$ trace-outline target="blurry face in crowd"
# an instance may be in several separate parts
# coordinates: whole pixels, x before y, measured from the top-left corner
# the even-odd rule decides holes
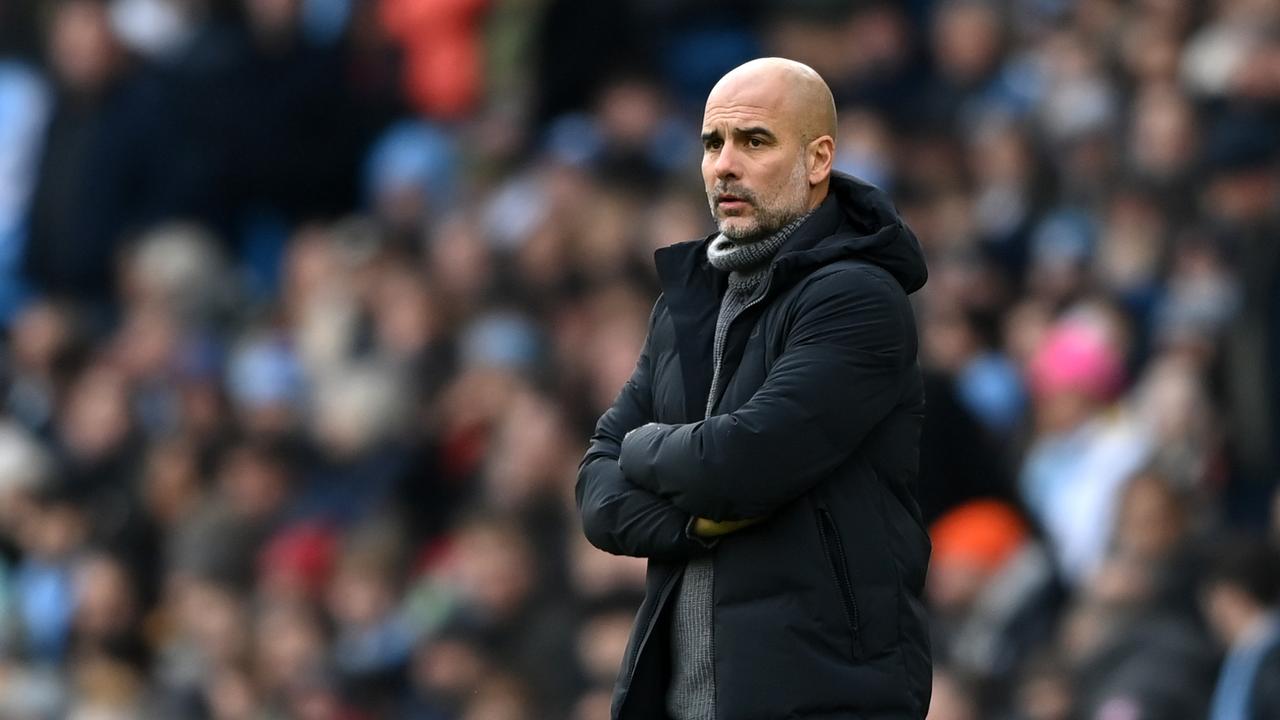
[[[10,329],[10,361],[14,370],[32,373],[46,377],[53,376],[56,358],[73,340],[72,317],[63,309],[48,301],[37,301],[28,306],[17,315]]]
[[[721,79],[708,97],[702,127],[703,153],[702,172],[711,211],[722,233],[734,240],[755,240],[770,234],[817,205],[825,197],[834,152],[835,112],[829,91],[820,77],[805,65],[769,57],[740,66]]]
[[[171,584],[172,599],[181,634],[191,638],[205,657],[215,664],[229,662],[242,656],[248,642],[249,627],[241,599],[233,590],[213,582],[192,577],[181,577]]]
[[[101,87],[113,74],[119,58],[119,51],[112,33],[105,3],[86,1],[76,1],[61,5],[54,17],[49,39],[50,62],[62,83],[73,90],[90,92]]]
[[[291,685],[300,683],[311,673],[321,667],[325,658],[326,639],[317,619],[307,607],[284,604],[273,604],[260,609],[255,628],[255,677],[262,687],[270,691],[279,691]]]
[[[618,611],[600,614],[587,620],[580,629],[576,645],[579,662],[586,673],[595,684],[603,686],[611,684],[617,670],[622,664],[624,657],[634,613],[626,611]]]
[[[982,3],[970,2],[946,4],[937,14],[934,25],[932,41],[935,54],[943,60],[938,66],[959,83],[966,84],[978,81],[988,72],[999,59],[1000,45],[1000,19],[995,9]]]
[[[254,28],[262,32],[271,33],[287,32],[296,22],[300,7],[300,0],[244,0],[246,12]]]
[[[362,568],[353,564],[339,569],[328,589],[328,605],[330,612],[339,623],[359,627],[369,627],[384,621],[395,605],[395,590],[388,573]]]
[[[606,89],[599,111],[606,134],[622,146],[643,147],[661,120],[662,113],[661,90],[643,81],[625,80]]]
[[[265,520],[278,510],[285,499],[288,491],[287,469],[277,462],[251,448],[241,447],[230,452],[219,474],[218,481],[220,489],[233,511],[242,517],[257,520]]]
[[[442,698],[451,702],[459,702],[461,698],[473,695],[483,679],[493,672],[481,649],[474,643],[459,638],[446,637],[429,642],[422,643],[415,651],[412,671],[414,684],[427,695]]]
[[[1122,494],[1119,520],[1115,524],[1115,544],[1119,550],[1129,553],[1148,562],[1157,561],[1168,555],[1182,539],[1186,528],[1186,510],[1174,489],[1159,475],[1144,473],[1133,478],[1124,489]]]
[[[168,440],[151,446],[148,450],[143,481],[143,500],[149,514],[163,526],[173,526],[199,502],[201,493],[199,469],[194,446],[182,440]]]
[[[499,674],[485,679],[477,690],[475,695],[468,703],[462,720],[528,720],[531,716],[529,712],[530,698],[520,681],[511,676]]]
[[[1036,668],[1026,677],[1020,681],[1015,700],[1021,717],[1031,720],[1065,720],[1070,716],[1072,709],[1072,691],[1066,671],[1055,668]]]
[[[103,638],[127,631],[134,618],[136,603],[133,594],[133,582],[127,569],[116,559],[106,555],[93,555],[81,562],[76,568],[75,577],[77,604],[75,623],[78,631],[88,638]]]
[[[534,588],[532,553],[523,534],[511,525],[481,521],[459,531],[456,537],[457,552],[454,581],[464,597],[487,616],[500,622],[515,616],[525,604]]]
[[[65,557],[81,546],[89,530],[88,521],[80,508],[68,502],[56,502],[36,507],[19,521],[19,543],[25,552],[42,559],[55,561]]]
[[[1255,604],[1242,590],[1227,583],[1213,583],[1203,590],[1200,598],[1201,606],[1211,631],[1224,647],[1229,647],[1239,639],[1249,628],[1257,612]]]
[[[105,364],[98,364],[89,368],[78,377],[70,391],[60,419],[60,434],[63,441],[77,458],[94,460],[107,456],[121,446],[130,430],[127,389],[124,377],[115,369]]]
[[[252,679],[241,668],[231,667],[224,667],[214,674],[205,689],[205,699],[209,709],[209,715],[214,720],[238,720],[255,717],[258,711]]]

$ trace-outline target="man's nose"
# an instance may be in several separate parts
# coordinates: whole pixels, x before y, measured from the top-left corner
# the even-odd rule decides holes
[[[715,175],[719,179],[736,179],[740,177],[739,159],[735,149],[733,147],[732,143],[726,142],[722,146],[716,158],[714,166]]]

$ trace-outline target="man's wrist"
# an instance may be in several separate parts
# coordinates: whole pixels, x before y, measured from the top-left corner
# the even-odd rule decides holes
[[[704,536],[698,533],[698,522],[706,519],[695,516],[691,516],[686,524],[685,533],[686,537],[707,549],[713,548],[719,541],[719,536],[710,537]]]

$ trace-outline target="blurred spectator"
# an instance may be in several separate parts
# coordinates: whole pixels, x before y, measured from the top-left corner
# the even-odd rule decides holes
[[[1274,549],[1256,541],[1241,540],[1220,548],[1211,555],[1203,589],[1207,618],[1216,638],[1228,649],[1218,680],[1209,717],[1215,720],[1222,718],[1266,718],[1280,712],[1280,628],[1276,614],[1280,593],[1280,570]]]
[[[140,635],[140,600],[135,579],[120,560],[104,553],[90,554],[79,562],[74,575],[75,594],[74,598],[75,614],[72,623],[72,635],[76,654],[102,652],[123,659],[145,662],[145,646]]]
[[[1019,482],[1021,494],[1037,521],[1044,526],[1053,552],[1066,579],[1071,584],[1083,583],[1098,568],[1103,558],[1121,483],[1144,462],[1149,452],[1149,440],[1125,413],[1108,412],[1108,404],[1116,396],[1123,378],[1121,358],[1102,328],[1079,319],[1063,322],[1050,329],[1033,356],[1028,370],[1035,406],[1035,438],[1027,453]]]
[[[415,234],[451,205],[458,180],[453,140],[445,132],[422,122],[406,122],[389,128],[372,148],[366,167],[366,192],[371,208],[392,235],[413,242]]]
[[[922,430],[924,441],[920,463],[918,498],[927,523],[959,504],[977,497],[1012,497],[1013,491],[1003,454],[1020,426],[1026,410],[1024,383],[1015,365],[996,347],[997,339],[989,317],[976,310],[965,311],[952,308],[936,308],[923,317],[923,353],[934,370],[924,375],[931,408]],[[983,452],[969,452],[974,447],[983,448]]]
[[[1051,637],[1059,595],[1051,559],[1043,547],[1029,534],[1029,528],[1012,507],[994,500],[975,500],[953,509],[931,526],[930,533],[934,548],[926,593],[936,612],[934,653],[941,662],[970,677],[968,696],[974,699],[1006,697],[1010,688],[1006,686],[1013,673],[1035,649]]]
[[[1280,391],[1272,374],[1263,368],[1274,366],[1280,341],[1276,328],[1280,312],[1274,282],[1280,270],[1280,253],[1271,239],[1280,225],[1275,199],[1280,187],[1276,165],[1280,147],[1273,132],[1263,131],[1263,118],[1228,114],[1210,132],[1206,154],[1208,181],[1200,196],[1208,220],[1215,226],[1217,239],[1227,263],[1233,268],[1242,301],[1229,329],[1226,343],[1227,391],[1230,396],[1235,459],[1242,480],[1233,490],[1231,510],[1247,514],[1280,474],[1277,438],[1280,426]]]
[[[408,660],[414,638],[398,605],[403,562],[399,534],[393,524],[381,524],[357,528],[347,536],[347,544],[337,558],[325,600],[327,610],[334,623],[332,664],[345,686],[346,695],[365,707],[381,712],[388,712],[390,707],[379,709],[379,705],[400,691],[402,672]]]
[[[480,93],[483,70],[480,44],[478,35],[481,13],[488,3],[483,0],[434,0],[430,2],[413,2],[409,0],[380,0],[382,20],[388,32],[404,47],[406,94],[421,114],[449,119],[463,115],[472,109]]]
[[[19,544],[25,556],[17,568],[13,579],[16,610],[20,619],[23,642],[30,656],[42,662],[53,663],[63,660],[68,649],[73,615],[75,611],[73,574],[76,558],[88,536],[89,529],[84,510],[74,502],[65,487],[51,487],[40,490],[17,527]]]
[[[1105,718],[1125,713],[1139,717],[1203,717],[1212,681],[1212,655],[1204,638],[1190,622],[1153,604],[1156,586],[1153,571],[1135,558],[1115,554],[1107,558],[1069,611],[1063,626],[1063,642],[1069,662],[1074,666],[1074,709],[1083,717]]]
[[[411,675],[412,690],[407,701],[406,717],[416,720],[434,720],[458,716],[468,699],[475,694],[484,677],[493,672],[493,661],[481,646],[481,640],[474,632],[459,626],[444,629],[432,639],[419,645],[415,650]]]
[[[1011,699],[1012,717],[1028,720],[1066,720],[1072,716],[1073,702],[1071,677],[1062,660],[1051,652],[1042,651],[1018,673],[1017,686]]]
[[[936,127],[971,122],[970,118],[982,114],[987,105],[999,97],[1001,89],[997,81],[1005,37],[1004,22],[995,4],[981,1],[956,0],[942,4],[931,17],[930,38],[936,78],[926,97],[932,111],[926,118]]]
[[[40,290],[102,302],[110,297],[114,253],[123,237],[182,209],[181,186],[168,180],[165,164],[176,152],[174,129],[169,124],[162,91],[155,78],[134,66],[112,27],[107,4],[96,0],[61,0],[53,4],[45,38],[54,91],[53,111],[45,137],[31,209],[30,234],[25,245],[27,274]]]

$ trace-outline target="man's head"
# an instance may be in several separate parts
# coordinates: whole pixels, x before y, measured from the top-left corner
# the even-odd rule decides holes
[[[754,240],[764,237],[817,206],[827,195],[835,143],[836,113],[831,91],[815,70],[795,61],[778,58],[762,58],[743,64],[722,77],[708,96],[702,128],[703,153],[702,171],[711,211],[722,233],[734,240]]]
[[[1210,627],[1224,644],[1230,646],[1241,640],[1261,617],[1272,611],[1280,600],[1280,563],[1275,550],[1259,538],[1229,538],[1210,550],[1207,556],[1207,567],[1201,583],[1201,601]]]

